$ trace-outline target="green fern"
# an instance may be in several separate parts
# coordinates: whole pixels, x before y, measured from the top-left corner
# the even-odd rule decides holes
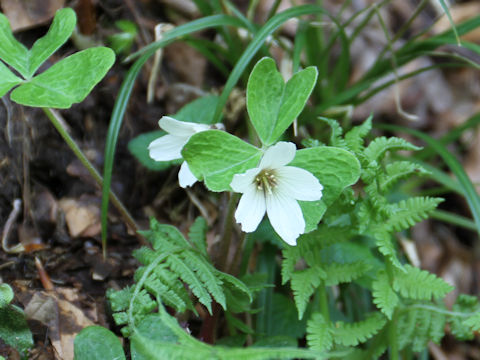
[[[326,274],[325,286],[332,286],[337,285],[341,283],[346,283],[356,279],[362,276],[371,269],[371,265],[363,261],[357,261],[355,262],[342,264],[338,263],[332,263],[323,267],[324,271]]]
[[[194,222],[191,226],[189,230],[188,237],[193,244],[203,255],[208,256],[207,251],[206,235],[207,229],[207,223],[204,217],[197,217]]]
[[[331,323],[327,322],[323,316],[319,313],[314,313],[307,323],[307,335],[306,337],[308,346],[313,350],[322,352],[327,351],[331,349],[333,345],[333,338],[334,330]]]
[[[340,322],[335,323],[333,334],[333,338],[335,343],[346,346],[355,346],[366,341],[380,331],[386,325],[386,318],[379,312],[369,314],[366,319],[362,321],[353,323],[347,323],[339,321]]]
[[[388,138],[384,137],[378,137],[371,142],[365,150],[364,153],[366,157],[370,162],[377,161],[383,158],[387,151],[409,150],[416,151],[420,150],[421,148],[414,145],[401,138],[393,137]]]
[[[395,267],[403,271],[403,267],[399,260],[398,261],[397,252],[395,246],[392,240],[392,236],[389,232],[385,230],[383,225],[380,225],[372,230],[372,235],[376,240],[376,244],[379,250],[384,256],[388,258]]]
[[[393,289],[401,294],[403,297],[412,299],[425,300],[431,300],[432,298],[442,298],[449,292],[453,290],[453,287],[447,283],[442,279],[437,277],[429,272],[407,264],[403,267],[405,271],[396,271],[393,283]]]
[[[432,341],[438,343],[444,335],[444,331],[446,320],[446,315],[440,311],[443,309],[436,307],[417,307],[423,303],[413,303],[400,312],[397,322],[397,339],[400,350],[410,345],[413,351],[418,352],[422,351],[427,345],[429,341]]]
[[[342,139],[343,130],[338,121],[331,119],[323,117],[319,117],[318,119],[327,123],[330,127],[331,128],[330,145],[343,147],[345,146],[345,142],[343,138]]]
[[[480,304],[476,296],[460,294],[452,308],[456,315],[457,316],[451,316],[449,320],[453,335],[460,340],[472,340],[474,337],[473,331],[479,331],[480,323]]]
[[[419,175],[426,175],[430,173],[421,166],[415,163],[408,161],[397,161],[390,164],[386,165],[385,169],[385,173],[380,175],[379,182],[379,189],[381,193],[385,193],[392,189],[392,187],[396,184],[401,180],[409,177],[414,174],[418,176]]]
[[[319,265],[303,270],[293,272],[291,276],[291,286],[293,293],[299,316],[299,319],[302,319],[305,310],[311,296],[317,288],[322,282],[326,277],[326,273]]]
[[[135,251],[134,255],[143,266],[136,271],[134,278],[136,282],[134,286],[118,291],[110,290],[107,294],[114,312],[114,318],[119,325],[129,325],[122,330],[126,335],[131,334],[132,327],[148,314],[163,303],[181,312],[187,309],[195,310],[188,290],[211,312],[211,304],[213,299],[225,309],[227,308],[225,290],[236,292],[237,296],[246,298],[249,303],[253,300],[250,290],[239,280],[227,274],[222,273],[215,268],[204,255],[202,250],[192,246],[174,226],[162,225],[152,219],[150,231],[144,232],[154,249],[142,248]],[[204,230],[193,229],[198,238],[193,243],[199,244]]]
[[[387,221],[386,225],[389,230],[396,232],[407,229],[419,222],[427,218],[432,211],[435,210],[439,203],[444,200],[440,198],[420,197],[413,197],[406,200],[403,200],[398,203],[389,205],[391,216]]]
[[[392,319],[393,312],[399,303],[399,299],[397,295],[390,285],[388,277],[386,273],[382,270],[377,274],[377,278],[372,284],[372,294],[374,303],[388,319]]]
[[[364,139],[371,130],[372,126],[372,122],[373,116],[369,116],[361,125],[354,127],[348,132],[345,135],[345,142],[348,148],[357,154],[361,153],[363,149]]]

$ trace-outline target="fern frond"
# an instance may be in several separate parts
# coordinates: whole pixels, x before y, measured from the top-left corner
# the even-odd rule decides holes
[[[372,284],[372,291],[373,301],[375,304],[388,319],[391,319],[394,310],[397,306],[399,302],[399,299],[397,295],[393,290],[390,285],[387,274],[383,271],[380,271],[377,275],[376,280]]]
[[[331,349],[333,345],[333,336],[334,330],[331,323],[327,323],[324,317],[319,313],[314,313],[307,323],[307,335],[306,337],[308,346],[313,350],[322,352],[327,351]]]
[[[460,340],[470,340],[474,338],[473,331],[479,331],[480,319],[480,304],[476,296],[462,294],[458,296],[456,301],[452,308],[454,312],[462,315],[458,316],[450,316],[449,320],[453,335]]]
[[[376,240],[376,245],[381,253],[390,260],[395,267],[403,271],[403,267],[399,260],[398,261],[397,253],[396,249],[392,240],[392,235],[387,231],[386,231],[384,226],[376,226],[371,231],[372,235]]]
[[[365,150],[364,153],[367,158],[370,162],[377,161],[383,158],[383,157],[387,151],[410,150],[416,151],[422,149],[414,145],[401,138],[393,137],[388,138],[384,137],[378,137],[371,142]]]
[[[406,200],[403,200],[398,203],[389,205],[391,216],[386,223],[389,229],[396,232],[407,229],[419,222],[427,218],[432,211],[435,210],[439,203],[444,199],[427,197],[413,197]]]
[[[363,261],[359,261],[355,262],[342,264],[340,263],[332,263],[328,265],[324,265],[323,268],[326,274],[325,281],[325,286],[332,286],[337,285],[340,283],[350,282],[364,275],[367,271],[371,269],[371,265]]]
[[[371,314],[363,321],[353,323],[337,322],[335,325],[333,335],[334,342],[346,346],[355,346],[366,341],[381,330],[386,323],[386,319],[379,311]]]
[[[381,176],[379,180],[379,184],[380,192],[385,193],[389,191],[397,182],[410,176],[414,174],[419,175],[426,175],[430,173],[420,165],[409,161],[397,161],[390,164],[386,165],[385,169],[385,173]]]
[[[345,147],[345,142],[343,138],[342,139],[343,130],[337,120],[327,118],[323,117],[319,117],[318,119],[327,123],[330,127],[331,128],[330,145],[333,146]]]
[[[286,284],[291,278],[298,260],[301,259],[300,248],[298,245],[294,247],[290,246],[282,250],[283,259],[282,262],[281,267],[282,285]]]
[[[434,307],[429,308],[415,307],[415,302],[400,312],[397,324],[397,339],[400,349],[405,348],[409,344],[415,352],[419,352],[425,349],[430,340],[438,344],[443,337],[446,319],[446,315],[440,311],[436,311]]]
[[[163,303],[172,307],[177,311],[194,310],[188,289],[211,313],[211,304],[213,299],[226,310],[226,299],[225,290],[234,289],[239,297],[243,295],[247,303],[252,301],[252,295],[248,288],[238,280],[215,269],[201,250],[189,243],[175,227],[167,225],[162,225],[152,220],[150,231],[144,233],[148,240],[152,242],[154,249],[142,248],[134,252],[135,257],[144,265],[137,270],[134,276],[136,283],[133,287],[118,291],[110,291],[108,295],[114,311],[114,318],[123,326],[128,322],[128,326],[122,329],[122,332],[129,334],[133,326],[140,321]],[[197,240],[204,240],[203,229],[194,229],[193,237],[199,236],[194,242],[200,244]],[[199,220],[196,224],[202,224]]]
[[[326,278],[326,274],[322,268],[319,265],[302,270],[293,272],[291,279],[291,286],[293,293],[295,302],[299,315],[299,319],[302,319],[305,310],[311,296],[322,281],[322,280]]]
[[[346,133],[344,137],[347,147],[357,154],[361,152],[363,148],[364,139],[371,130],[372,126],[372,120],[373,116],[371,114],[361,125],[353,127],[351,130]]]
[[[189,239],[196,248],[205,256],[207,256],[207,245],[206,241],[207,223],[204,217],[197,217],[194,222],[190,227],[188,235]]]
[[[407,264],[403,268],[406,272],[396,271],[393,286],[394,290],[400,293],[403,297],[412,299],[423,300],[430,300],[433,298],[442,298],[449,292],[453,290],[453,287],[440,278],[429,272]]]

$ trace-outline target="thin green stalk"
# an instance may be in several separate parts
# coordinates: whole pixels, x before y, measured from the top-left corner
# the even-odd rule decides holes
[[[318,295],[321,314],[322,314],[324,318],[327,323],[330,323],[330,319],[328,302],[328,298],[327,289],[324,282],[322,281],[319,286],[318,289]]]
[[[431,218],[452,224],[457,226],[462,227],[475,232],[477,231],[477,227],[473,221],[465,217],[454,214],[446,211],[438,210],[434,210],[431,214]]]
[[[234,214],[239,195],[238,193],[232,193],[229,200],[228,204],[227,213],[225,217],[224,225],[223,230],[223,234],[220,242],[221,248],[219,255],[218,262],[218,266],[219,270],[224,271],[226,267],[226,263],[228,258],[228,255],[232,238],[232,231],[234,218]]]
[[[52,109],[48,108],[43,108],[43,110],[49,119],[78,159],[85,167],[100,187],[100,189],[103,185],[103,179],[99,172],[95,168],[82,151],[78,145],[70,135],[66,129],[65,130],[64,122],[59,113]],[[110,189],[109,198],[120,213],[123,219],[131,229],[137,233],[138,227],[135,221],[128,211],[116,195]],[[102,241],[103,256],[106,257],[106,243]]]
[[[399,353],[397,337],[397,325],[396,325],[398,318],[398,312],[399,311],[395,310],[389,323],[388,330],[389,353],[389,359],[392,360],[399,360]]]

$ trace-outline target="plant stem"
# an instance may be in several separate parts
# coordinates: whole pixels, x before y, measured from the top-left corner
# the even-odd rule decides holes
[[[319,302],[320,306],[321,313],[323,316],[326,322],[329,323],[330,321],[329,309],[328,304],[328,298],[327,289],[324,282],[322,281],[319,286],[318,289]]]
[[[227,215],[226,213],[223,230],[223,234],[220,243],[220,250],[218,260],[218,267],[220,271],[225,271],[226,265],[228,259],[228,255],[230,247],[232,234],[234,211],[239,197],[239,193],[232,193],[228,202]]]
[[[65,126],[65,122],[59,113],[53,109],[47,108],[43,108],[43,110],[49,119],[78,159],[83,164],[100,187],[101,188],[103,184],[103,180],[101,175],[95,168],[82,151],[78,145],[68,132]],[[121,216],[127,225],[129,227],[133,230],[142,243],[146,241],[138,233],[138,226],[133,218],[116,195],[110,189],[110,199],[119,212]],[[106,243],[102,242],[102,246],[104,258],[106,257]]]
[[[398,342],[396,336],[396,325],[398,317],[398,309],[395,309],[391,319],[388,326],[388,332],[389,354],[389,360],[399,360]],[[386,261],[386,270],[387,274],[390,284],[392,284],[394,280],[394,266],[391,260],[387,256]]]

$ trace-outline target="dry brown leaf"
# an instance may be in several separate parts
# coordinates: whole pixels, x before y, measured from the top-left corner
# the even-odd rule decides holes
[[[69,232],[72,237],[92,237],[98,235],[101,229],[100,214],[100,209],[97,203],[87,199],[83,201],[70,198],[63,198],[59,201],[59,205],[65,214],[65,218]]]
[[[87,318],[82,310],[71,302],[78,299],[78,295],[75,289],[60,288],[53,292],[38,292],[34,294],[32,298],[25,307],[25,313],[28,320],[36,320],[48,327],[48,334],[56,353],[56,358],[64,360],[74,358],[74,338],[83,328],[95,324],[88,318]]]
[[[41,1],[21,0],[0,0],[3,13],[8,17],[13,31],[30,28],[37,25],[45,23],[54,16],[56,11],[64,6],[66,0],[45,0]]]

